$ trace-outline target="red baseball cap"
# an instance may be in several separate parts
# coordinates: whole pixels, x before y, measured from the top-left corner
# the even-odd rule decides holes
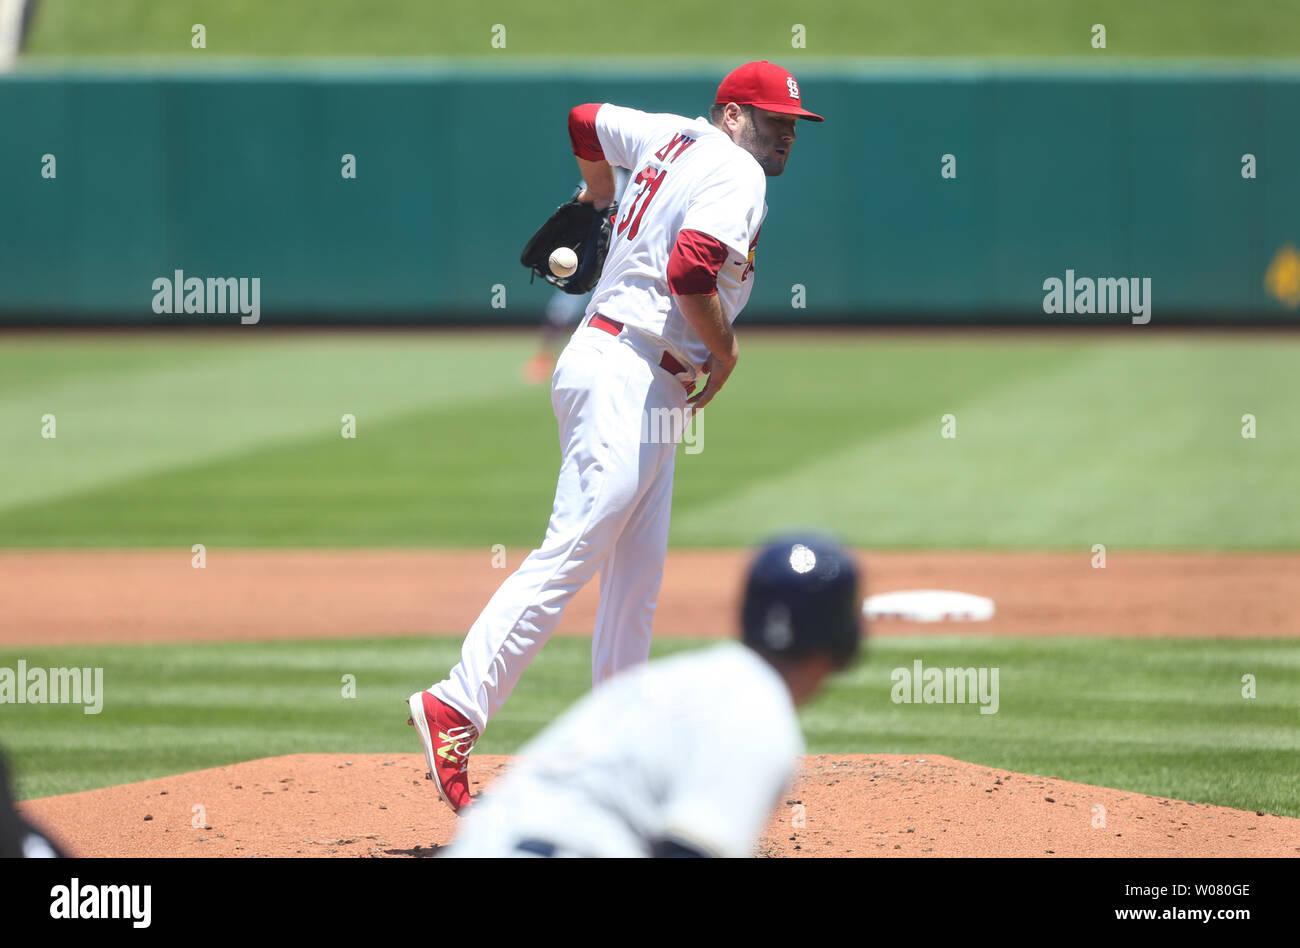
[[[824,121],[823,117],[802,108],[799,87],[793,75],[783,68],[766,60],[748,63],[734,70],[724,78],[718,88],[715,100],[716,105],[732,102],[751,105],[764,110],[784,114],[794,115],[807,120],[819,122]]]

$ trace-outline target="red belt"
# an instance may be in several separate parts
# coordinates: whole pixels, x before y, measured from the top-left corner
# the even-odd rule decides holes
[[[623,323],[610,319],[599,314],[595,314],[588,320],[588,325],[616,336],[620,334],[624,327]],[[675,375],[686,371],[679,361],[666,350],[662,354],[659,366]]]

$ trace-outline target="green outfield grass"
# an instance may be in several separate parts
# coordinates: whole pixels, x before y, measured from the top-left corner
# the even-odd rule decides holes
[[[883,548],[1089,549],[1094,542],[1129,549],[1300,549],[1300,413],[1300,336],[1144,333],[1136,330],[1108,335],[946,334],[742,334],[742,362],[723,394],[704,413],[702,453],[679,455],[671,540],[675,546],[750,546],[763,535],[795,525],[832,527],[854,545]],[[541,540],[560,458],[548,390],[520,382],[519,369],[536,344],[533,334],[249,332],[215,335],[10,335],[0,344],[0,547],[320,547],[532,546]],[[339,436],[344,412],[357,418],[357,438]],[[941,417],[955,415],[957,438],[941,438]],[[55,415],[57,438],[41,438],[43,414]],[[1256,438],[1241,437],[1246,412],[1256,417]]]
[[[1300,816],[1300,792],[1294,780],[1300,736],[1295,727],[1295,708],[1300,702],[1300,654],[1291,641],[949,638],[876,639],[865,660],[839,679],[801,714],[811,753],[876,753],[943,754],[980,764],[1181,799]],[[419,752],[405,721],[404,699],[456,661],[460,638],[408,637],[349,641],[205,644],[0,651],[0,666],[103,666],[105,699],[100,715],[84,715],[78,706],[0,705],[0,732],[16,767],[22,798],[64,793],[268,756],[304,752],[379,753]],[[548,645],[478,746],[483,753],[511,753],[585,691],[589,684],[589,643],[584,639],[557,638]],[[927,666],[999,668],[999,710],[982,716],[975,705],[904,705],[890,702],[890,671],[919,659]],[[1256,675],[1258,698],[1241,697],[1241,676]],[[656,655],[703,644],[660,640]],[[342,677],[356,676],[356,698],[341,697]]]
[[[1295,57],[1300,49],[1300,8],[1290,0],[983,0],[958,3],[951,0],[811,0],[793,6],[780,0],[751,0],[740,7],[711,9],[691,0],[660,0],[651,8],[631,14],[626,6],[583,0],[546,4],[525,0],[500,0],[488,6],[417,0],[369,0],[362,2],[291,0],[42,0],[30,48],[35,56],[181,57],[186,64],[201,65],[205,57],[256,56],[538,55],[569,59],[680,55],[773,59],[793,68],[802,56],[1092,57],[1098,63],[1126,57]],[[207,28],[206,50],[191,49],[191,27],[198,22]],[[1093,24],[1107,27],[1107,48],[1102,52],[1091,47]],[[492,30],[497,23],[506,26],[506,48],[492,49]],[[794,24],[806,27],[806,49],[791,48]]]

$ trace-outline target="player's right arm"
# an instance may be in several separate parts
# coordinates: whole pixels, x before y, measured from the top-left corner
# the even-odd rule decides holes
[[[613,166],[632,169],[638,157],[674,117],[657,115],[606,103],[586,103],[570,110],[568,125],[571,143],[580,170],[587,187],[579,200],[603,209],[616,198]]]
[[[579,202],[592,204],[598,209],[604,209],[613,202],[615,195],[615,185],[612,166],[605,156],[596,125],[597,115],[602,106],[594,102],[575,107],[570,111],[568,124],[571,144],[582,178],[586,186],[578,196]]]
[[[615,184],[612,165],[603,161],[588,161],[579,157],[577,161],[582,178],[586,185],[577,198],[579,202],[593,204],[597,210],[603,210],[613,203],[615,196]]]

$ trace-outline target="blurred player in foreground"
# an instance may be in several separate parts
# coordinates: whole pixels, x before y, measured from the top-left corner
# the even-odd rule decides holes
[[[53,842],[21,817],[14,807],[8,771],[4,756],[0,753],[0,859],[23,858],[59,858],[65,855]]]
[[[832,672],[846,668],[857,652],[861,635],[858,576],[850,554],[822,538],[791,536],[763,547],[751,565],[741,615],[741,639],[640,666],[621,674],[571,708],[523,749],[518,760],[464,820],[447,855],[466,857],[531,856],[627,857],[638,856],[749,856],[772,811],[791,784],[804,743],[795,708],[813,696]]]

